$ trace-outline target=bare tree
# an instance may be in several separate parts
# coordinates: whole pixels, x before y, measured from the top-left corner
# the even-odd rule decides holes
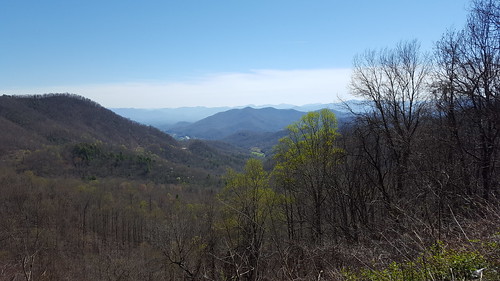
[[[370,106],[366,112],[358,116],[367,131],[364,135],[373,139],[363,141],[365,155],[374,170],[373,177],[373,182],[382,194],[387,206],[394,208],[394,198],[402,198],[408,182],[413,150],[420,126],[427,111],[429,95],[428,84],[430,76],[431,66],[428,56],[420,52],[420,44],[416,41],[400,42],[395,48],[376,51],[368,51],[355,58],[354,67],[351,83],[351,89],[354,94],[366,100]]]
[[[436,81],[434,85],[438,106],[447,121],[448,138],[459,153],[458,159],[462,162],[462,174],[469,194],[480,194],[486,201],[493,195],[498,193],[498,180],[495,176],[498,172],[498,155],[500,144],[500,23],[500,5],[498,1],[488,0],[478,0],[473,2],[471,11],[465,28],[457,32],[451,31],[444,35],[437,45],[436,52],[437,64]],[[467,171],[466,162],[474,163],[475,167],[471,171]],[[476,185],[481,189],[477,190]]]

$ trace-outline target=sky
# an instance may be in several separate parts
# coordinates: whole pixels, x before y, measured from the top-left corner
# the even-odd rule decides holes
[[[250,0],[59,0],[0,0],[0,94],[14,95],[23,94],[72,93],[87,97],[106,107],[169,108],[192,106],[205,106],[209,107],[278,104],[290,104],[299,105],[335,102],[352,98],[348,91],[353,57],[368,50],[395,46],[400,41],[418,39],[423,51],[433,51],[433,44],[450,28],[460,28],[465,24],[470,2],[465,0]]]

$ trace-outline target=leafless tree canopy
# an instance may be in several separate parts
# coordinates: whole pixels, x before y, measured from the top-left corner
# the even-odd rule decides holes
[[[498,0],[473,0],[466,25],[462,29],[446,31],[431,54],[422,51],[418,41],[403,41],[393,47],[368,51],[355,57],[350,91],[365,101],[364,112],[354,112],[353,118],[340,126],[334,113],[327,109],[307,114],[287,128],[286,135],[276,146],[273,157],[258,160],[230,150],[221,151],[201,140],[180,143],[158,130],[122,118],[91,101],[68,93],[19,97],[0,96],[0,266],[0,280],[384,280],[469,280],[474,276],[488,280],[500,280],[499,241],[500,217],[500,4]]]

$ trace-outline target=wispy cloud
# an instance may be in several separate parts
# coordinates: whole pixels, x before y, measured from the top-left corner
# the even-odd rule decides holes
[[[147,82],[133,82],[72,86],[61,86],[28,90],[23,93],[69,92],[84,96],[96,101],[106,107],[126,107],[149,108],[192,106],[238,106],[252,104],[256,105],[285,103],[299,105],[314,103],[327,103],[337,101],[339,97],[344,99],[349,98],[347,88],[351,73],[351,69],[309,69],[305,70],[255,70],[243,73],[220,73],[202,76],[188,81],[176,82],[163,82],[159,81]]]

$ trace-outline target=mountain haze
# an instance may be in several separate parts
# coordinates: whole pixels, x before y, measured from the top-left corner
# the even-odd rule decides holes
[[[362,101],[356,100],[349,100],[344,102],[324,104],[319,103],[315,104],[310,104],[299,106],[289,104],[267,105],[254,105],[231,107],[205,107],[201,106],[195,107],[163,108],[109,108],[114,112],[122,116],[140,123],[153,126],[165,131],[177,127],[185,127],[187,123],[193,123],[217,113],[235,109],[242,109],[248,107],[259,109],[271,107],[277,109],[292,109],[303,112],[316,111],[325,108],[330,109],[336,113],[339,119],[352,111],[357,112],[363,111],[366,106]]]
[[[259,109],[248,107],[241,109],[234,109],[223,112],[221,112],[184,127],[180,127],[172,128],[166,132],[176,136],[187,136],[191,138],[196,138],[214,140],[219,140],[229,136],[240,131],[248,131],[261,133],[266,132],[274,132],[282,130],[290,124],[300,119],[306,113],[291,109],[276,109],[271,107]]]
[[[152,109],[132,108],[109,108],[114,112],[122,116],[143,124],[154,126],[162,130],[166,130],[174,126],[180,122],[186,122],[190,123],[195,122],[219,112],[230,110],[230,107],[203,107],[198,107],[165,108]]]
[[[162,182],[176,182],[177,178],[193,178],[202,179],[209,174],[223,174],[228,167],[241,166],[245,156],[235,150],[226,149],[222,151],[200,141],[180,142],[156,128],[143,125],[120,116],[92,101],[78,96],[66,94],[54,94],[52,95],[15,97],[5,95],[0,97],[0,131],[5,132],[0,135],[0,163],[17,167],[21,170],[30,170],[41,176],[121,177],[147,179]]]

